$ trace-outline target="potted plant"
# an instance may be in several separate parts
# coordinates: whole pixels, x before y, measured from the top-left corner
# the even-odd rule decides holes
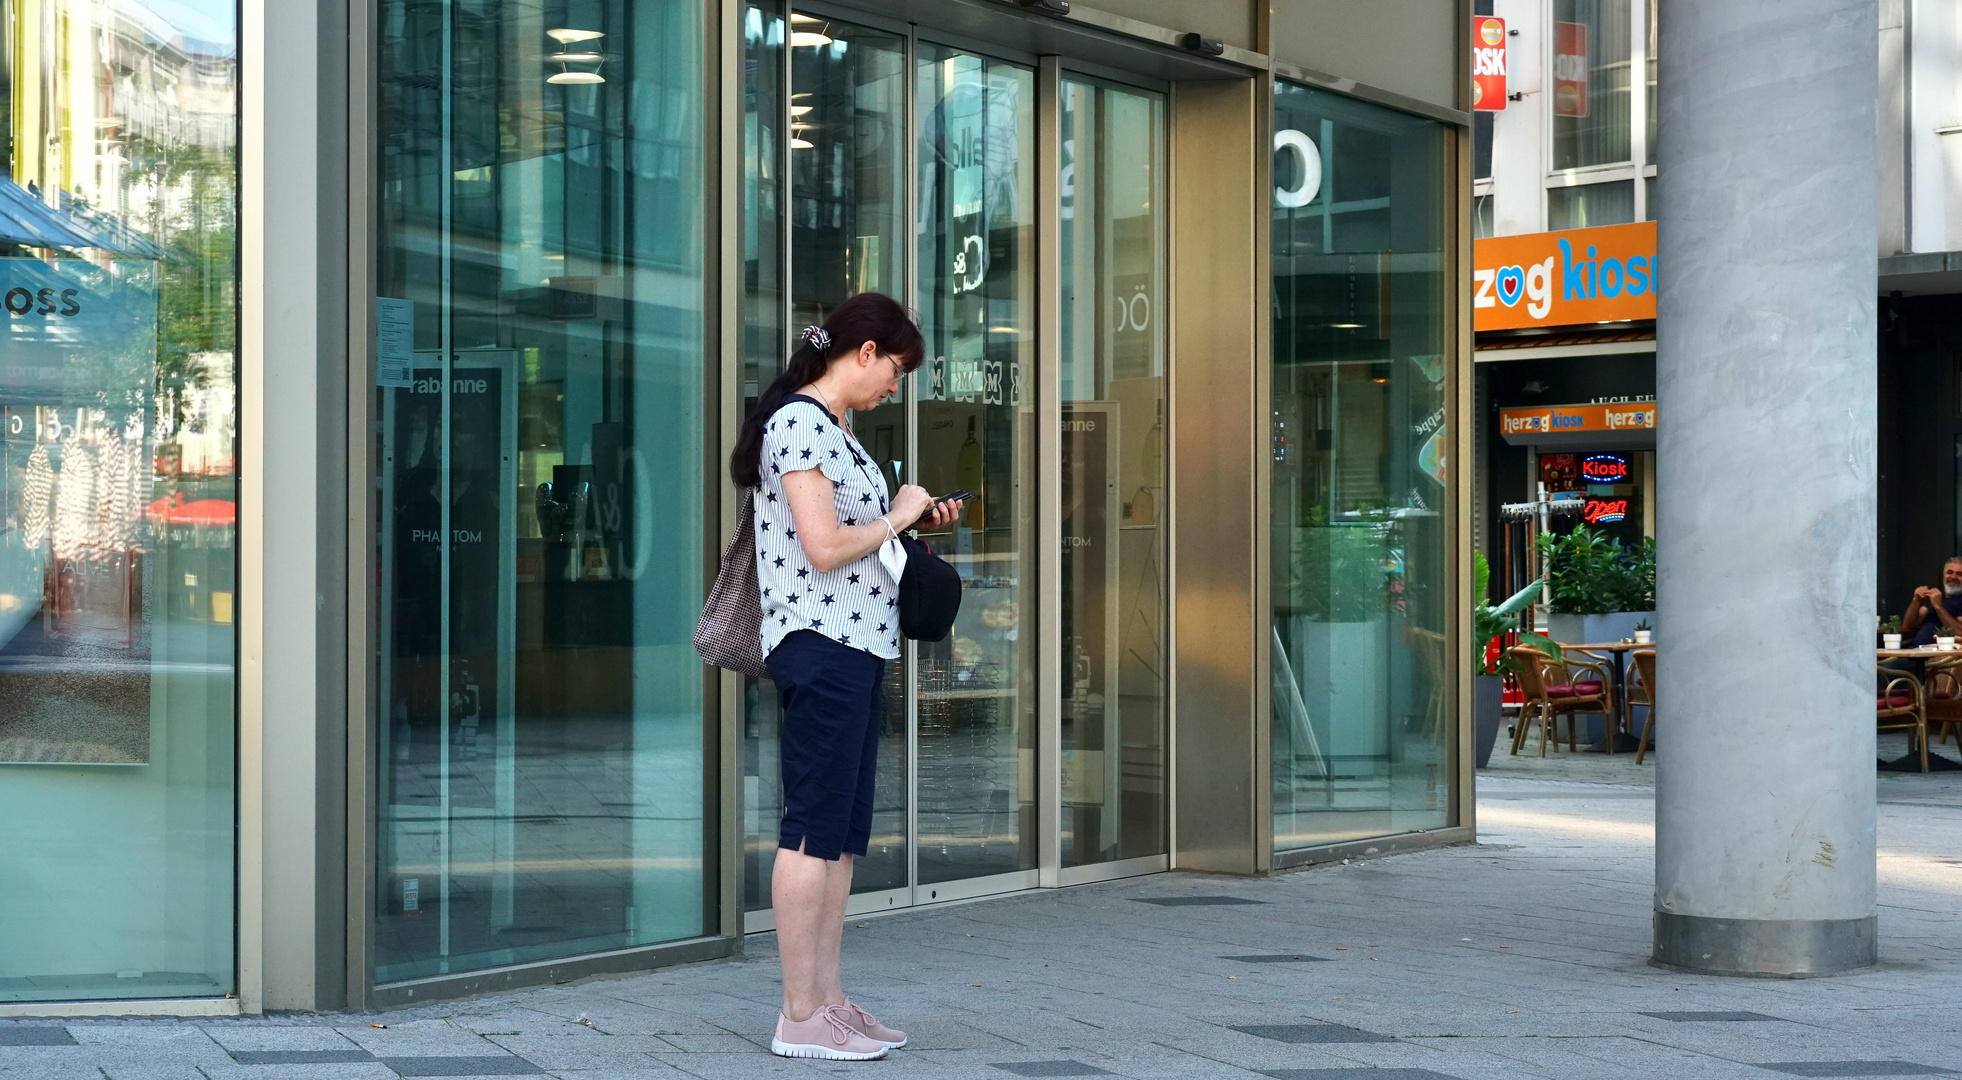
[[[1956,635],[1955,630],[1946,626],[1938,626],[1935,631],[1934,638],[1937,648],[1946,651],[1955,649]]]
[[[1883,647],[1887,649],[1901,649],[1902,638],[1901,619],[1897,614],[1883,620],[1880,625]]]
[[[1567,644],[1619,641],[1632,635],[1637,622],[1652,623],[1655,613],[1655,546],[1652,539],[1644,539],[1638,547],[1630,548],[1599,530],[1581,524],[1567,534],[1543,534],[1537,539],[1547,586],[1550,637]]]
[[[1475,768],[1486,768],[1503,720],[1503,682],[1506,675],[1517,675],[1517,662],[1502,648],[1502,635],[1516,628],[1520,630],[1520,643],[1534,645],[1556,659],[1561,655],[1560,646],[1525,626],[1518,626],[1538,595],[1543,582],[1535,580],[1496,607],[1481,601],[1475,606],[1473,636],[1475,671],[1473,701]],[[1490,567],[1483,553],[1473,552],[1474,596],[1485,597],[1489,585]]]
[[[1633,636],[1636,644],[1652,644],[1652,628],[1645,617],[1633,626]]]
[[[1318,507],[1309,509],[1290,537],[1289,558],[1278,587],[1286,589],[1285,646],[1322,753],[1334,763],[1381,761],[1390,751],[1389,727],[1380,720],[1391,713],[1393,638],[1391,613],[1390,522],[1377,520],[1331,523]]]

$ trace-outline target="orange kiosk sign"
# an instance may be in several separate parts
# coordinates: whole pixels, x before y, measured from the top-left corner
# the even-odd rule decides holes
[[[1630,224],[1478,239],[1474,244],[1473,295],[1474,328],[1479,331],[1655,319],[1657,278],[1655,222]]]
[[[1500,428],[1502,435],[1514,437],[1577,434],[1595,435],[1654,430],[1656,422],[1656,404],[1652,401],[1607,404],[1588,404],[1502,408],[1500,412]]]
[[[1472,102],[1474,111],[1503,111],[1508,99],[1507,74],[1507,36],[1504,18],[1481,16],[1473,19]]]

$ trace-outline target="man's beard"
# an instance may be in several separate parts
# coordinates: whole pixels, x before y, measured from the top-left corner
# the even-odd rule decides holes
[[[1958,594],[1962,594],[1962,583],[1954,584],[1945,583],[1943,587],[1944,593],[1949,596],[1953,596]]]

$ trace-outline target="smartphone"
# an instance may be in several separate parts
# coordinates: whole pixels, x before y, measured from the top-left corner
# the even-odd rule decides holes
[[[972,493],[964,489],[960,489],[936,499],[930,506],[925,516],[930,516],[938,511],[942,505],[952,502],[966,500],[972,498]]]

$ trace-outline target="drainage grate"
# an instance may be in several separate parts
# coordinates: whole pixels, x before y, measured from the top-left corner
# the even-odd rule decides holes
[[[1132,898],[1137,902],[1167,907],[1255,905],[1263,904],[1266,902],[1227,896],[1187,896],[1175,897]]]
[[[1393,1041],[1393,1037],[1335,1024],[1298,1024],[1294,1025],[1262,1025],[1234,1026],[1233,1030],[1271,1040],[1296,1044],[1376,1043]]]
[[[1347,1077],[1356,1080],[1459,1080],[1455,1077],[1422,1068],[1391,1068],[1350,1067],[1344,1068],[1300,1069],[1267,1070],[1261,1074],[1276,1080],[1342,1080]]]
[[[543,1075],[543,1070],[525,1059],[514,1056],[460,1056],[392,1057],[378,1059],[403,1077],[520,1076]]]
[[[1781,1018],[1748,1011],[1659,1011],[1641,1013],[1641,1015],[1674,1022],[1784,1022]]]
[[[377,1060],[371,1053],[358,1049],[339,1050],[292,1050],[236,1051],[231,1054],[238,1064],[249,1065],[328,1064],[343,1063],[365,1063]]]
[[[0,1046],[71,1046],[77,1043],[62,1026],[9,1024],[0,1023]]]
[[[1844,1061],[1787,1062],[1781,1063],[1755,1063],[1756,1067],[1798,1076],[1815,1077],[1868,1077],[1954,1075],[1954,1070],[1897,1060],[1851,1060]]]

